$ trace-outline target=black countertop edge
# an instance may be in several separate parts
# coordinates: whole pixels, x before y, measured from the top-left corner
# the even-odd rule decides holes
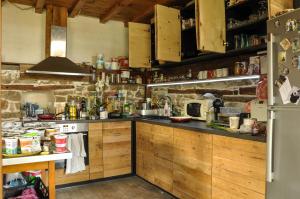
[[[142,122],[154,124],[166,126],[188,130],[194,131],[198,131],[202,133],[206,133],[230,137],[247,140],[262,142],[266,142],[266,136],[264,135],[253,136],[250,134],[237,133],[233,133],[216,129],[211,128],[207,126],[205,122],[197,121],[192,121],[185,123],[176,123],[169,121],[171,120],[163,119],[149,119],[134,117],[129,117],[127,118],[106,119],[98,120],[88,120],[84,119],[74,120],[56,120],[34,121],[24,121],[24,123],[41,122],[54,122],[58,124],[69,123],[87,123],[108,122],[129,121],[140,121]]]
[[[130,117],[128,118],[122,118],[106,119],[100,119],[94,120],[84,119],[68,120],[41,120],[25,121],[22,122],[26,123],[43,122],[54,122],[58,124],[73,123],[90,123],[105,122],[109,122],[126,121],[131,121],[135,119],[135,118]]]
[[[197,121],[193,121],[185,123],[176,123],[169,121],[171,120],[166,120],[162,119],[162,120],[155,119],[151,119],[135,118],[135,121],[140,121],[142,122],[154,124],[166,126],[177,128],[180,128],[185,130],[198,131],[202,133],[214,134],[217,135],[230,137],[247,140],[256,141],[265,143],[266,141],[266,137],[265,135],[261,135],[253,136],[250,134],[237,133],[233,133],[216,129],[211,128],[207,126],[205,122]]]

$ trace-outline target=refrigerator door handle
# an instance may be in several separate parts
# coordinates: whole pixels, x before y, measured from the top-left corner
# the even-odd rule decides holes
[[[269,35],[269,40],[267,44],[267,48],[268,56],[267,54],[268,66],[268,74],[274,74],[274,70],[273,70],[276,59],[277,59],[275,55],[276,55],[276,51],[275,40],[274,36],[271,32]],[[268,104],[269,106],[274,105],[275,101],[274,96],[274,79],[273,75],[268,75]]]
[[[267,132],[267,166],[266,181],[270,183],[273,181],[273,161],[274,163],[273,156],[273,130],[274,126],[275,112],[272,110],[271,109],[269,113],[270,113],[268,121]]]

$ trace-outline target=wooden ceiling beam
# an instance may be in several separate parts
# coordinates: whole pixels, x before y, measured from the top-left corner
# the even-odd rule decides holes
[[[118,1],[111,7],[109,9],[102,17],[100,15],[100,21],[101,23],[105,23],[111,19],[117,14],[125,7],[129,6],[133,1],[134,0],[120,0]]]
[[[40,15],[43,11],[46,1],[47,0],[37,0],[36,3],[35,7],[35,11],[36,13],[40,13]]]
[[[77,1],[69,13],[69,17],[73,17],[72,18],[78,15],[80,11],[86,2],[88,0],[77,0]]]
[[[147,17],[151,17],[149,16],[154,15],[154,8],[155,4],[168,5],[173,2],[171,1],[173,0],[155,0],[151,6],[146,9],[148,10],[146,10],[140,14],[136,16],[133,17],[131,21],[134,22],[140,22],[147,18]]]
[[[147,17],[150,17],[148,16],[153,15],[154,11],[154,6],[151,6],[151,7],[147,9],[147,10],[136,16],[130,21],[135,22],[140,22]]]

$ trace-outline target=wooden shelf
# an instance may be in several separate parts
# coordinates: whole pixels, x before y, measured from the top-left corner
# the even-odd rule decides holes
[[[242,76],[232,76],[216,78],[208,79],[203,79],[199,80],[195,79],[194,80],[178,81],[167,82],[155,83],[148,84],[145,86],[150,87],[154,87],[169,86],[184,85],[197,84],[208,83],[225,82],[232,81],[251,80],[258,80],[260,77],[260,75],[244,75]]]
[[[145,84],[139,84],[133,83],[135,84],[127,83],[112,83],[109,85],[114,86],[145,86]]]
[[[229,57],[238,56],[240,55],[253,53],[267,49],[267,45],[266,44],[262,44],[262,45],[255,46],[246,48],[230,50],[223,54],[219,53],[208,53],[201,55],[197,57],[185,59],[180,62],[174,62],[166,63],[161,65],[153,66],[153,68],[159,68],[174,67],[179,66],[196,63],[198,62],[211,60],[224,58]]]
[[[248,6],[254,2],[259,1],[257,0],[246,0],[243,2],[241,2],[225,8],[227,9],[225,10],[229,10],[242,7],[247,6]]]
[[[230,32],[243,29],[246,29],[251,26],[258,25],[262,23],[266,23],[266,22],[268,18],[266,17],[250,22],[246,23],[242,25],[236,26],[232,28],[228,28],[227,31]]]

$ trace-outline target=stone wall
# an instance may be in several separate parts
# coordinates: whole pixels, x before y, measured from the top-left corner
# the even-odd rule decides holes
[[[28,68],[32,66],[29,65],[3,65],[1,73],[2,81],[1,108],[2,120],[19,120],[21,117],[21,96],[26,92],[32,92],[39,91],[52,92],[54,96],[54,100],[53,103],[55,108],[59,107],[62,108],[65,104],[70,96],[75,97],[85,97],[94,96],[96,91],[95,85],[89,82],[87,78],[79,79],[80,78],[53,77],[49,76],[45,77],[37,76],[30,76],[25,74],[24,71]],[[120,90],[126,90],[127,96],[126,96],[128,101],[131,101],[136,103],[144,100],[144,86],[137,86],[133,85],[127,86],[121,85],[123,86],[110,86],[106,87],[101,91],[99,93],[100,96],[104,96],[105,94],[114,93]]]
[[[256,98],[256,86],[257,82],[252,80],[245,80],[241,81],[227,82],[209,83],[190,85],[172,86],[164,87],[155,87],[151,89],[151,96],[158,99],[163,96],[166,95],[170,96],[175,107],[177,109],[183,114],[183,110],[184,104],[186,100],[195,99],[201,99],[205,93],[211,93],[223,98],[226,106],[244,107],[245,103],[250,101]]]

